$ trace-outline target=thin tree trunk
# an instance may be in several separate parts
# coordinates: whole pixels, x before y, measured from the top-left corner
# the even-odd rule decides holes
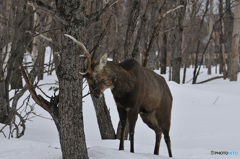
[[[13,68],[12,72],[13,70],[11,81],[11,89],[19,89],[23,88],[22,78],[21,77],[21,73],[19,69],[19,67],[22,63],[23,59],[23,53],[22,54],[22,55],[17,58],[15,63],[13,67]],[[25,52],[22,50],[21,50],[20,52]]]
[[[6,125],[6,120],[8,116],[7,113],[8,115],[7,110],[8,106],[6,105],[7,103],[6,93],[7,93],[5,88],[4,73],[2,65],[3,67],[2,55],[3,51],[2,48],[1,50],[2,46],[0,46],[0,123],[5,123]]]
[[[220,67],[223,72],[223,76],[226,77],[223,79],[226,79],[227,72],[226,71],[226,66],[225,51],[224,36],[224,22],[222,17],[220,21],[221,25],[221,29],[220,38],[221,47],[221,51],[222,55],[221,53],[220,66],[222,67]],[[223,0],[219,0],[219,14],[222,15],[223,15]]]
[[[200,64],[200,66],[198,64],[198,58],[200,43],[200,39],[199,39],[197,44],[197,48],[195,60],[195,64],[193,73],[193,77],[192,84],[195,84],[197,82],[197,78],[199,74],[200,69],[199,70],[198,67],[199,66],[199,68],[202,66]],[[204,13],[202,17],[202,20],[200,24],[200,35],[201,35],[203,31],[202,28],[204,20],[205,17],[208,11],[209,0],[207,0],[205,7],[205,9]]]
[[[110,114],[106,104],[104,95],[99,99],[95,98],[91,93],[91,95],[93,102],[96,114],[98,124],[100,132],[101,138],[104,139],[114,139],[116,138],[114,129],[112,123]]]
[[[161,51],[160,64],[161,72],[159,73],[164,74],[166,74],[167,60],[167,34],[166,32],[161,35],[162,39],[161,41],[162,41],[161,47]],[[165,28],[164,22],[163,24],[162,22],[163,30],[165,30],[166,26]]]
[[[239,39],[240,17],[240,0],[236,0],[235,2],[234,17],[233,31],[232,38],[232,44],[230,57],[230,61],[229,66],[230,64],[229,70],[229,74],[233,74],[233,73],[238,71],[239,69],[239,54],[238,50],[239,44]],[[230,81],[237,81],[238,77],[237,78],[237,73],[229,77]]]
[[[38,36],[33,38],[33,43],[32,48],[33,46],[32,51],[32,60],[33,66],[37,58],[40,43],[40,36]],[[36,28],[39,23],[39,18],[36,12],[35,12],[33,17],[34,17],[33,21],[34,19],[33,27]],[[37,8],[33,7],[33,11],[34,10]]]
[[[106,104],[104,95],[99,99],[95,98],[91,93],[91,97],[94,105],[95,110],[100,133],[102,139],[115,139],[115,132],[112,124],[111,117]],[[101,20],[94,26],[94,35],[100,35],[101,37],[100,33],[104,27],[101,27],[104,25]],[[100,59],[102,51],[101,52],[102,48],[100,47],[99,47],[95,50],[94,50],[92,59],[96,61]],[[95,12],[96,12],[103,8],[103,2],[101,1],[96,1],[95,8]],[[94,36],[93,41],[94,45],[95,44],[98,42],[99,38],[99,36]]]
[[[183,24],[185,12],[186,7],[184,7],[177,10],[173,13],[174,15],[175,21],[175,25],[179,26],[173,31],[173,36],[175,37],[174,41],[175,41],[173,46],[172,55],[173,62],[172,65],[172,80],[176,82],[176,83],[180,83],[180,70],[182,62],[182,42]],[[182,5],[186,5],[186,0],[177,0],[175,4],[175,6]]]
[[[125,60],[133,58],[132,57],[132,51],[133,38],[139,15],[140,11],[141,0],[136,0],[132,1],[128,1],[127,3],[131,5],[130,10],[128,21],[128,23],[126,35],[124,46],[124,58]]]
[[[211,73],[212,61],[212,57],[214,52],[213,52],[214,50],[213,39],[211,39],[208,47],[208,59],[207,64],[208,72],[209,76]],[[210,12],[209,17],[208,32],[208,38],[212,38],[210,36],[212,32],[213,28],[213,19],[214,21],[213,17],[214,19],[213,14],[213,0],[210,0],[210,10],[209,10]]]
[[[229,63],[230,59],[231,48],[232,40],[233,24],[233,15],[231,9],[231,0],[226,0],[225,3],[226,1],[226,6],[225,21],[225,32],[226,42],[225,40],[226,44],[226,49],[228,56],[227,64],[228,68],[226,69],[229,69],[230,65]]]
[[[29,34],[28,36],[27,31],[31,29],[32,25],[31,24],[32,19],[30,15],[32,11],[32,7],[31,7],[28,5],[27,5],[26,1],[18,2],[23,4],[18,6],[17,11],[18,13],[14,16],[15,20],[14,27],[15,27],[14,32],[15,32],[14,35],[16,37],[13,37],[12,42],[15,43],[15,47],[12,48],[12,53],[11,55],[13,59],[13,63],[9,64],[12,65],[11,76],[12,76],[11,79],[10,83],[11,85],[11,89],[19,89],[23,88],[22,80],[21,75],[19,68],[22,63],[24,54],[26,51],[28,44],[29,38]],[[21,20],[21,18],[26,19],[28,19],[23,22]],[[21,24],[21,27],[18,26]]]

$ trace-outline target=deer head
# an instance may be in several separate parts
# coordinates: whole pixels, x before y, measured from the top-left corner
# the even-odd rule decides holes
[[[71,39],[76,43],[83,49],[84,53],[84,54],[79,57],[87,57],[88,61],[88,63],[87,68],[85,72],[78,72],[82,75],[87,79],[90,88],[91,94],[93,94],[96,98],[100,98],[105,90],[108,88],[113,88],[114,86],[115,77],[114,79],[111,74],[111,69],[106,65],[108,64],[107,59],[107,53],[104,54],[100,59],[96,61],[92,61],[91,58],[91,56],[84,45],[73,37],[69,35],[65,34],[65,36],[69,37]]]

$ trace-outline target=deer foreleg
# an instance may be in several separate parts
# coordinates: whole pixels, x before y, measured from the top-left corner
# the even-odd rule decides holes
[[[121,134],[120,141],[119,150],[124,150],[124,141],[125,129],[127,122],[127,111],[122,108],[123,107],[118,105],[118,111],[120,119],[121,127]]]
[[[133,110],[129,110],[128,115],[129,126],[130,140],[130,152],[134,153],[134,131],[138,115],[138,112],[137,112]]]

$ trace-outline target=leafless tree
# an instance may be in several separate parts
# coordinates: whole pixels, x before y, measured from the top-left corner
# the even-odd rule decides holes
[[[178,5],[182,5],[185,6],[181,8],[172,13],[175,23],[174,23],[177,27],[173,30],[172,35],[172,42],[173,40],[172,47],[172,80],[178,83],[180,83],[180,70],[182,63],[182,43],[183,27],[183,23],[185,15],[185,11],[187,2],[186,0],[178,0],[176,1],[175,2],[175,7],[180,6]]]
[[[234,74],[230,76],[230,81],[237,81],[237,75],[240,68],[239,67],[239,36],[240,18],[240,0],[235,0],[234,11],[234,21],[233,26],[232,41],[230,57],[229,70],[229,74]]]

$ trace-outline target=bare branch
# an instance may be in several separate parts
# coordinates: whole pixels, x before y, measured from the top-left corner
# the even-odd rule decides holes
[[[26,73],[23,67],[24,66],[20,66],[20,69],[21,71],[27,86],[30,93],[35,102],[50,114],[53,118],[57,125],[59,123],[58,120],[58,112],[57,108],[56,103],[52,103],[56,101],[50,102],[49,102],[42,97],[41,95],[37,95],[37,94],[34,87],[31,82],[32,81],[29,81],[28,75]]]
[[[119,0],[111,0],[107,1],[107,2],[104,8],[99,11],[96,12],[86,16],[89,20],[89,24],[88,22],[87,26],[88,27],[94,22],[98,21],[103,13],[107,11],[107,9],[111,7],[117,3],[118,3]]]
[[[58,11],[54,10],[51,6],[44,4],[42,1],[38,0],[28,0],[28,5],[33,6],[38,9],[43,11],[47,14],[51,16],[56,20],[66,25],[70,24],[69,23],[69,22],[65,20],[63,16],[60,15]]]
[[[153,43],[159,33],[158,31],[160,27],[160,23],[162,22],[163,18],[163,11],[165,8],[167,4],[167,1],[165,0],[162,6],[160,7],[158,15],[158,19],[155,25],[150,41],[146,51],[144,55],[145,56],[143,64],[144,67],[146,67],[148,62],[148,58],[152,49],[153,45]]]
[[[90,53],[93,52],[92,57],[94,57],[97,49],[99,46],[99,44],[106,34],[108,29],[110,25],[109,26],[111,19],[112,15],[111,15],[108,20],[106,25],[105,28],[100,35],[98,40],[96,44],[90,52]]]

